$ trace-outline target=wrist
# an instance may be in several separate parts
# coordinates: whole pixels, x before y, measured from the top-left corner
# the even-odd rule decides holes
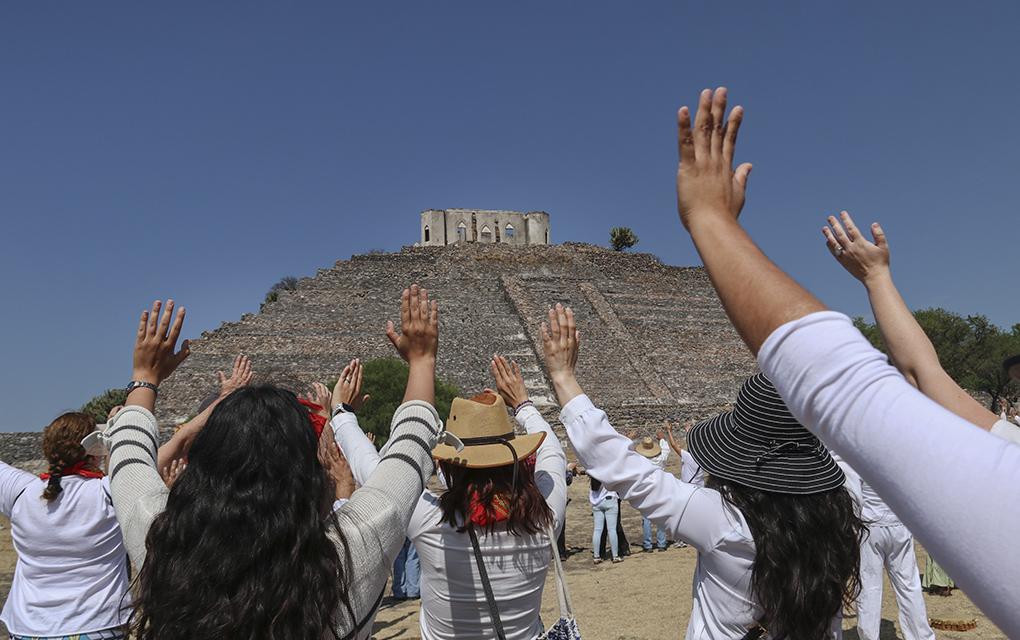
[[[861,280],[864,285],[867,289],[871,289],[875,287],[882,287],[892,282],[891,273],[889,267],[882,267],[884,268],[873,269],[868,272]]]
[[[145,382],[157,386],[160,382],[159,376],[149,370],[141,370],[135,369],[132,374],[131,381]]]
[[[429,355],[425,355],[415,356],[408,359],[408,365],[412,368],[421,368],[428,367],[435,368],[436,362],[436,356],[431,354]]]
[[[740,226],[738,220],[726,206],[701,206],[692,209],[686,218],[685,225],[691,235],[704,229],[721,225],[725,227]]]

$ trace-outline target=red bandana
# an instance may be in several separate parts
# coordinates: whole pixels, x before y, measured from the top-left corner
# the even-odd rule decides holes
[[[86,467],[86,461],[82,460],[64,469],[61,476],[78,475],[87,478],[104,478],[104,472]],[[39,478],[43,480],[48,480],[52,474],[48,473],[39,474]]]
[[[309,418],[312,426],[315,431],[317,439],[320,436],[327,422],[326,418],[316,413],[324,407],[299,397],[298,401],[303,405],[309,409]]]
[[[492,498],[491,509],[494,513],[492,518],[487,514],[485,506],[480,502],[477,492],[473,492],[470,500],[469,507],[470,511],[469,518],[473,524],[481,527],[485,527],[492,523],[504,521],[508,520],[510,515],[510,503],[508,497],[502,494],[498,494]]]

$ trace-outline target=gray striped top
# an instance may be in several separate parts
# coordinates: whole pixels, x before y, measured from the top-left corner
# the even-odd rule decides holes
[[[395,558],[403,544],[409,521],[426,482],[435,469],[431,453],[441,424],[437,411],[428,403],[413,401],[400,405],[393,418],[390,444],[376,471],[337,513],[351,562],[348,590],[355,621],[343,608],[335,614],[338,634],[342,638],[367,638],[371,632],[371,622]],[[145,562],[145,539],[152,520],[165,508],[168,491],[156,468],[157,424],[153,415],[142,407],[128,406],[119,412],[109,424],[105,433],[110,450],[111,487],[115,512],[121,527],[129,557],[137,569]],[[339,535],[330,534],[343,558],[344,552]]]

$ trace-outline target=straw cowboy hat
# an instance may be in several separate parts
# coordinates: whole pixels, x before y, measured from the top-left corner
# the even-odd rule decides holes
[[[438,444],[432,451],[433,458],[469,468],[489,468],[510,465],[527,458],[537,450],[546,436],[545,432],[534,434],[516,435],[502,396],[490,393],[482,393],[470,399],[455,398],[452,403],[449,418],[446,423],[447,432],[457,437],[463,445],[461,451],[449,444]]]
[[[646,458],[655,458],[661,454],[661,446],[650,437],[644,437],[635,447],[635,451]]]
[[[746,380],[740,389],[734,410],[698,423],[687,434],[688,451],[708,474],[760,490],[790,494],[814,494],[836,489],[845,483],[845,475],[821,442],[794,418],[769,379],[761,373]]]

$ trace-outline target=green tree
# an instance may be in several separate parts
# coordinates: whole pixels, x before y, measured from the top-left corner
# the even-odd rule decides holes
[[[1010,378],[1001,365],[1005,359],[1020,352],[1020,324],[1014,325],[1010,331],[1004,331],[994,324],[984,315],[963,316],[940,308],[916,310],[914,316],[933,344],[942,366],[949,376],[963,388],[986,393],[991,397],[991,409],[997,412],[997,402],[1000,397],[1015,402],[1020,396],[1020,384]],[[884,349],[878,328],[861,318],[856,318],[853,323],[879,349]]]
[[[279,293],[282,291],[292,291],[296,289],[298,284],[298,278],[291,276],[286,276],[272,286],[267,293],[263,302],[262,306],[276,301],[279,297]]]
[[[367,360],[363,364],[363,392],[372,396],[358,411],[358,422],[365,432],[375,434],[375,443],[378,447],[385,443],[389,433],[393,414],[402,403],[409,372],[407,364],[401,360],[393,358]],[[436,379],[436,409],[444,421],[449,414],[451,402],[460,392],[456,386]],[[330,389],[334,387],[336,380],[332,379],[327,385]]]
[[[615,227],[610,230],[610,244],[613,250],[618,251],[623,251],[636,245],[639,240],[633,230],[627,227]]]
[[[91,416],[98,425],[106,422],[110,410],[114,407],[125,403],[127,396],[127,391],[123,388],[114,388],[106,391],[94,397],[84,404],[78,411],[85,413]]]

